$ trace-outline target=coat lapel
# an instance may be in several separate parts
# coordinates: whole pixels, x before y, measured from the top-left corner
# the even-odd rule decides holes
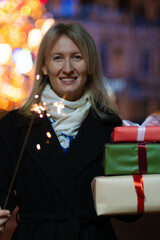
[[[69,168],[65,160],[65,155],[60,145],[56,135],[54,132],[48,119],[46,117],[42,119],[38,118],[34,120],[30,136],[27,142],[25,150],[30,154],[31,158],[35,161],[37,165],[44,173],[49,180],[50,180],[51,184],[55,186],[64,200],[66,201],[71,209],[76,209],[76,202],[74,191],[72,184],[72,180]],[[26,122],[21,122],[21,128],[27,127],[29,121],[24,121]],[[51,133],[51,138],[47,137],[47,132]],[[40,150],[37,150],[39,146]]]
[[[93,111],[91,111],[82,125],[75,139],[71,145],[67,153],[67,158],[68,162],[72,169],[72,175],[75,179],[99,154],[103,152],[104,145],[106,142],[110,142],[112,128],[111,124],[103,124],[100,120],[96,119],[92,112]],[[104,125],[105,127],[102,126]]]

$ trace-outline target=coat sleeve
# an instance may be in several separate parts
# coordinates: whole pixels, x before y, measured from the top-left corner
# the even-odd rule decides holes
[[[127,214],[129,215],[125,214],[127,215],[116,215],[113,217],[120,221],[128,223],[136,221],[140,219],[143,215],[144,214]]]
[[[11,142],[10,143],[10,138],[8,134],[5,134],[6,130],[10,131],[10,128],[7,121],[2,121],[1,119],[0,124],[0,207],[3,208],[7,194],[11,181],[13,174],[13,165],[11,162],[11,158],[12,154],[10,150],[10,145],[13,145],[11,140]],[[7,203],[6,209],[8,209],[12,212],[16,206],[16,198],[14,192],[14,188],[13,188],[9,197],[8,204]]]

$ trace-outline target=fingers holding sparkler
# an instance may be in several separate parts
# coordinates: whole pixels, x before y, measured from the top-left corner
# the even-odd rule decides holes
[[[5,225],[7,222],[10,216],[10,211],[8,210],[2,210],[0,207],[0,236],[1,236],[4,230],[5,226]]]

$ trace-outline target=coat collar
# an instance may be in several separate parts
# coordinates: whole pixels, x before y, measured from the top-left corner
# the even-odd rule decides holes
[[[109,123],[107,124],[106,124],[101,121],[96,117],[94,115],[91,111],[84,122],[80,128],[78,133],[75,139],[68,150],[69,151],[65,154],[67,155],[67,160],[69,164],[72,169],[72,174],[73,178],[79,177],[78,176],[97,156],[103,152],[104,144],[111,141],[111,136],[112,128]]]

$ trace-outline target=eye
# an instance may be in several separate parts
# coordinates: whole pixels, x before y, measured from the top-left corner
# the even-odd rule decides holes
[[[76,56],[75,54],[73,58],[76,60],[81,60],[82,58],[82,56],[78,54]]]
[[[61,61],[62,59],[62,58],[59,54],[58,56],[54,56],[53,59],[53,60],[57,61]]]

